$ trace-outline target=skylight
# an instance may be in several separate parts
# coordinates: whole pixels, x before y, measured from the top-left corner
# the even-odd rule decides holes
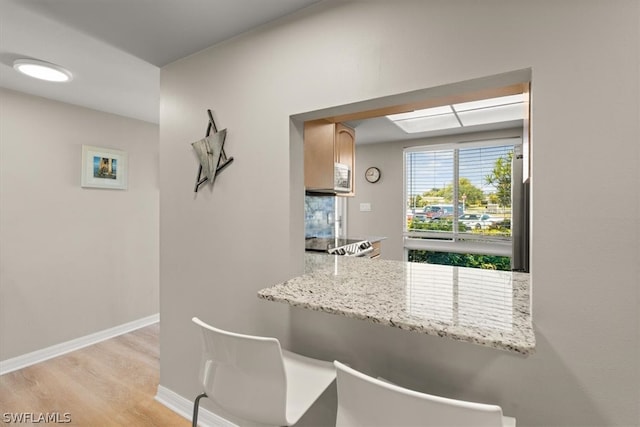
[[[450,105],[442,106],[385,116],[406,133],[415,133],[447,129],[517,120],[524,119],[524,94],[512,95]]]

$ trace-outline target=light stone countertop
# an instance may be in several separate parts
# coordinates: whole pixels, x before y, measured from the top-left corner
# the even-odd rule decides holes
[[[298,307],[365,320],[406,330],[468,342],[525,355],[533,353],[535,349],[535,338],[532,324],[529,274],[523,273],[373,259],[305,253],[305,274],[259,291],[258,297],[266,300],[285,303]]]
[[[372,243],[379,242],[387,239],[387,237],[379,236],[374,236],[369,235],[365,236],[358,236],[354,237],[355,239],[362,240],[367,240]]]

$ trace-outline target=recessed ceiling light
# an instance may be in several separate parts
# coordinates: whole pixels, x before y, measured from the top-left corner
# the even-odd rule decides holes
[[[385,116],[406,133],[417,133],[494,123],[500,123],[509,121],[522,120],[525,112],[524,105],[525,95],[521,93],[507,96],[436,107]]]
[[[443,114],[431,116],[425,116],[394,121],[393,123],[407,133],[416,133],[461,127],[460,124],[453,113],[448,114]]]
[[[445,105],[441,106],[424,109],[416,110],[410,112],[388,115],[387,116],[391,121],[396,121],[419,118],[428,117],[450,113],[453,111],[449,105]]]
[[[484,108],[470,110],[457,113],[458,117],[463,125],[464,126],[470,126],[518,120],[523,119],[525,112],[525,108],[523,103],[516,103],[518,104],[499,105],[499,106]]]
[[[19,59],[14,61],[13,68],[22,73],[31,77],[43,80],[55,82],[64,82],[72,80],[72,73],[64,68],[54,64],[34,59]]]
[[[518,94],[493,98],[476,101],[466,102],[467,103],[454,104],[453,107],[456,112],[466,111],[470,110],[494,107],[499,106],[512,104],[523,103],[524,99],[524,95],[522,93]]]

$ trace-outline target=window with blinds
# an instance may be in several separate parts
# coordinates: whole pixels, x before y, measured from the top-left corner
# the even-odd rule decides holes
[[[512,248],[512,225],[519,210],[513,209],[514,194],[520,191],[520,182],[511,178],[521,170],[520,137],[496,140],[467,142],[453,145],[438,145],[406,148],[405,153],[405,200],[406,206],[405,247],[410,250],[434,251],[438,252],[511,256]],[[409,253],[409,260],[420,260],[416,253]]]

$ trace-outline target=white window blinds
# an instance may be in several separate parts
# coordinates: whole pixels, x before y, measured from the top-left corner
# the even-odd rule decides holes
[[[406,237],[410,239],[424,239],[475,242],[510,242],[512,217],[512,188],[511,181],[514,147],[522,143],[519,138],[506,139],[433,146],[413,147],[405,150],[405,169]]]

